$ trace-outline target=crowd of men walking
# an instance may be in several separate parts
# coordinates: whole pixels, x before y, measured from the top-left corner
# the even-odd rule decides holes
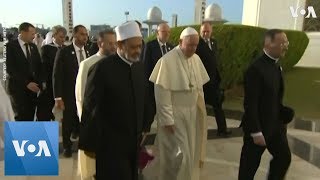
[[[225,114],[222,109],[223,91],[220,86],[221,78],[218,68],[219,58],[217,41],[213,37],[211,23],[205,22],[201,25],[200,36],[194,28],[188,27],[183,30],[180,36],[179,44],[175,46],[169,43],[170,28],[165,22],[157,26],[156,39],[145,43],[141,34],[141,24],[136,21],[130,21],[111,29],[101,31],[97,36],[97,46],[87,47],[88,31],[83,25],[74,26],[72,43],[65,46],[66,29],[60,25],[52,28],[52,42],[41,46],[35,45],[35,26],[26,22],[20,25],[18,38],[6,44],[7,56],[6,62],[8,77],[6,86],[16,121],[49,121],[57,119],[53,113],[59,111],[63,113],[62,126],[64,157],[72,157],[72,144],[79,140],[79,170],[82,179],[103,179],[136,180],[138,176],[138,156],[143,138],[149,131],[154,119],[157,123],[158,127],[155,145],[160,150],[150,167],[154,173],[145,177],[146,179],[171,180],[199,180],[200,169],[204,166],[207,137],[206,104],[213,106],[218,129],[217,136],[228,137],[233,133],[227,129]],[[294,111],[282,104],[284,87],[281,70],[278,61],[287,51],[289,43],[284,32],[277,29],[268,30],[265,36],[263,55],[252,64],[245,75],[245,114],[242,121],[244,132],[244,143],[241,156],[239,175],[239,179],[253,179],[263,153],[266,148],[273,156],[270,166],[269,179],[283,179],[290,164],[291,156],[286,136],[286,125],[293,117]]]

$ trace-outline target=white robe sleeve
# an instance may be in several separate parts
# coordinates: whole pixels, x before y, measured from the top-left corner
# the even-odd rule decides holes
[[[0,81],[0,149],[4,148],[4,144],[2,138],[3,140],[4,134],[3,128],[4,124],[4,121],[14,121],[14,114],[11,103],[9,96],[6,93]]]
[[[87,70],[88,72],[86,65],[84,63],[80,63],[80,64],[77,77],[76,79],[75,92],[76,101],[78,116],[79,116],[79,120],[81,121],[81,117],[82,111],[83,100],[85,89],[86,82],[87,78]]]
[[[159,85],[155,85],[154,87],[156,104],[157,108],[157,119],[159,122],[161,126],[174,125],[173,110],[171,98],[171,91],[163,88],[163,87]]]

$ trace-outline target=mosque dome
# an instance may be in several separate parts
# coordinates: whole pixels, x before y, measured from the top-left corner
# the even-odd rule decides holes
[[[221,7],[217,4],[214,3],[214,4],[209,5],[205,10],[205,21],[221,21],[222,19],[222,11]]]
[[[162,19],[162,13],[160,9],[161,8],[159,8],[155,6],[151,8],[148,11],[147,16],[147,20],[142,22],[144,22],[144,23],[157,25],[161,23],[168,22],[163,20]]]
[[[157,7],[155,6],[151,8],[148,10],[147,17],[147,19],[151,21],[162,21],[162,13],[160,9]]]

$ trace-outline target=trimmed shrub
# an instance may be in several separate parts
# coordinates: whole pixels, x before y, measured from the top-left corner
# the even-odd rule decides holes
[[[222,88],[228,89],[243,83],[243,77],[244,73],[248,67],[258,56],[262,54],[264,35],[267,29],[258,27],[239,25],[223,25],[219,24],[217,25],[213,25],[213,34],[218,43],[219,65],[219,69],[222,79]],[[290,70],[301,58],[309,42],[307,35],[302,31],[284,30],[290,43],[289,45],[289,49],[285,57],[280,60],[283,70],[286,71]],[[177,45],[179,41],[179,37],[181,33],[186,26],[182,26],[180,27],[172,28],[169,42],[175,45]],[[199,24],[191,26],[199,32],[200,28]],[[154,39],[155,35],[148,37],[148,41]]]

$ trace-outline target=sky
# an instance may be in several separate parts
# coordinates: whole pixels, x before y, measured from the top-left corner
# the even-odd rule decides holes
[[[129,20],[137,20],[142,21],[147,19],[147,13],[149,8],[156,6],[160,8],[162,12],[162,18],[171,24],[172,14],[178,14],[178,25],[186,25],[193,24],[194,20],[194,0],[73,0],[73,13],[74,25],[82,24],[89,28],[90,25],[107,24],[113,26],[115,26],[125,22],[126,18],[124,12],[129,10]],[[55,25],[62,25],[62,0],[0,0],[0,22],[5,27],[17,26],[22,22],[29,22],[35,25],[40,24],[44,24],[45,27],[51,27]],[[207,0],[207,6],[213,3],[217,3],[222,9],[222,17],[227,20],[233,23],[241,23],[243,0]]]

